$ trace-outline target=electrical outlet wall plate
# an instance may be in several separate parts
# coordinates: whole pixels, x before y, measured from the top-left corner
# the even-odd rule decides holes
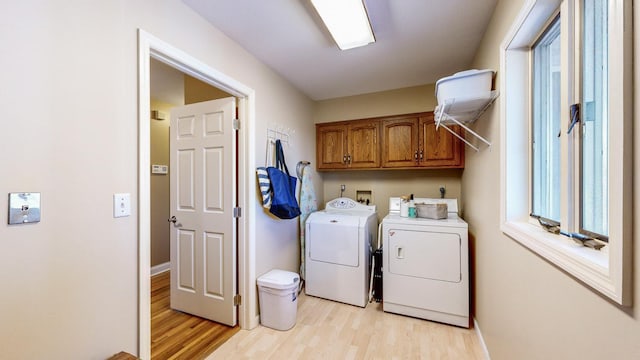
[[[18,192],[20,193],[9,193],[9,212],[8,223],[11,225],[20,224],[35,223],[40,222],[41,213],[40,210],[40,193]]]

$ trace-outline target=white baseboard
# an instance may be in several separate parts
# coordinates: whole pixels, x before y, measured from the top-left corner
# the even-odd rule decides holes
[[[150,272],[151,276],[153,276],[170,270],[170,262],[166,262],[166,263],[159,264],[151,267]]]
[[[255,328],[259,325],[260,325],[260,315],[256,315],[256,316],[252,318],[251,324],[249,324],[249,326],[248,330],[251,330]]]
[[[474,328],[480,342],[480,344],[483,350],[485,357],[486,360],[491,360],[490,355],[485,343],[479,326],[477,321],[474,316],[473,320],[474,324]]]

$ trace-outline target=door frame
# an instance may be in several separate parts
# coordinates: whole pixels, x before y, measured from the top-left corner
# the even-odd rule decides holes
[[[255,223],[248,220],[255,217],[254,208],[249,204],[255,204],[256,199],[255,182],[252,165],[255,161],[255,91],[251,88],[182,51],[155,37],[142,29],[138,29],[138,214],[138,241],[139,249],[138,270],[139,282],[138,286],[139,312],[138,327],[139,357],[150,360],[151,338],[150,293],[150,163],[150,57],[158,60],[182,72],[220,89],[238,98],[238,115],[242,121],[238,134],[238,150],[237,159],[238,183],[237,188],[238,206],[242,208],[242,215],[238,220],[237,243],[237,288],[242,300],[238,308],[238,321],[241,328],[248,329],[256,327],[259,319],[256,313],[257,295],[255,284]]]

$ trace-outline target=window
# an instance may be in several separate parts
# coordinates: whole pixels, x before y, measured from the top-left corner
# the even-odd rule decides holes
[[[582,58],[581,77],[582,81],[581,114],[582,127],[577,129],[581,149],[580,156],[581,161],[579,177],[581,182],[580,200],[580,233],[606,241],[608,237],[608,148],[607,144],[608,131],[607,4],[608,0],[584,0],[582,4],[583,11],[582,32]],[[531,156],[532,169],[531,192],[531,212],[534,216],[561,222],[561,183],[560,159],[561,149],[561,77],[560,18],[558,15],[551,23],[532,47],[532,113]],[[569,82],[568,86],[577,86],[578,80]]]
[[[631,193],[632,165],[632,80],[631,5],[626,0],[528,0],[502,44],[501,72],[502,138],[503,149],[501,165],[502,196],[501,209],[501,228],[504,233],[597,291],[624,305],[630,304],[632,205]],[[589,241],[603,247],[599,250],[585,246],[575,238],[580,234],[598,239]]]
[[[581,200],[581,231],[602,238],[608,237],[608,223],[607,219],[608,199],[608,131],[609,127],[608,108],[608,71],[607,0],[584,0],[583,7],[582,35],[584,44],[582,58],[582,95],[583,121],[581,143],[581,171],[580,176],[582,183]]]
[[[532,214],[560,222],[560,102],[561,98],[560,89],[560,20],[558,16],[547,29],[532,49],[533,57],[532,126],[532,205]]]

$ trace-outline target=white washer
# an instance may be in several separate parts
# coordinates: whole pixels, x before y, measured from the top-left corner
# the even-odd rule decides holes
[[[431,203],[446,202],[448,206],[448,218],[440,220],[400,217],[400,198],[390,199],[390,212],[382,221],[383,253],[383,311],[446,323],[462,327],[469,328],[468,224],[458,216],[457,199],[439,199],[417,198],[413,200],[417,203]]]
[[[364,205],[348,198],[338,198],[326,203],[325,210],[311,213],[306,222],[305,245],[305,294],[363,307],[367,305],[368,300],[370,273],[370,262],[371,246],[376,243],[376,231],[378,223],[375,205]]]

